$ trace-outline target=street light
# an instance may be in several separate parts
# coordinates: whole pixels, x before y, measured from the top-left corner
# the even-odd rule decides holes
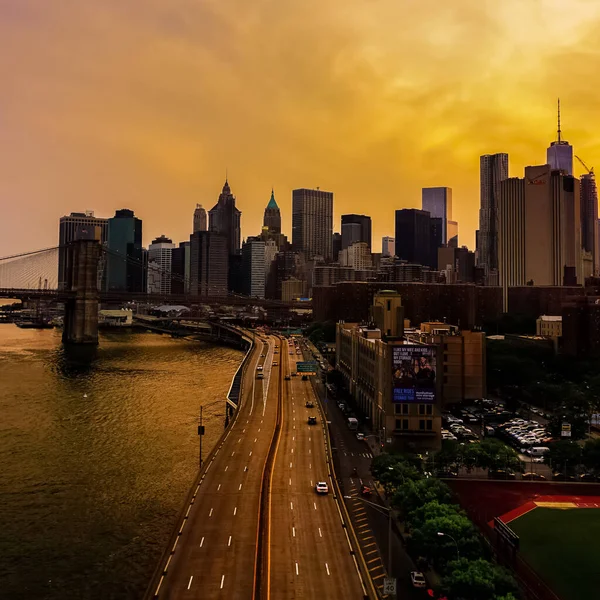
[[[460,557],[458,545],[454,537],[449,534],[442,532],[437,532],[437,535],[441,537],[448,537],[452,540],[455,545],[457,554],[457,560],[460,560]]]
[[[357,499],[371,506],[381,513],[383,514],[387,514],[388,518],[388,576],[391,577],[392,575],[392,563],[391,540],[392,509],[374,503],[366,500],[357,496],[351,496],[345,495],[344,498],[347,499]]]

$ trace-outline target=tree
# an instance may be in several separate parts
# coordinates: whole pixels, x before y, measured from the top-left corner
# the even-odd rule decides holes
[[[474,559],[481,556],[482,548],[479,534],[469,519],[455,510],[442,512],[438,507],[439,516],[434,516],[421,523],[418,528],[413,529],[409,541],[409,548],[418,556],[422,556],[439,569],[443,570],[448,562],[457,559],[457,548],[461,557]]]
[[[371,472],[384,488],[387,495],[392,496],[399,487],[408,481],[420,479],[421,475],[413,465],[402,455],[397,455],[383,454],[373,459],[371,466]]]
[[[581,462],[582,456],[582,448],[576,443],[571,441],[563,440],[549,445],[549,451],[544,456],[544,462],[556,469],[562,471],[566,469],[566,471],[572,471]]]
[[[391,504],[405,516],[410,514],[420,506],[429,502],[436,500],[441,504],[452,504],[452,494],[450,488],[443,482],[437,479],[431,478],[426,479],[415,480],[408,480],[403,484],[398,487],[396,492],[392,497]]]
[[[588,470],[600,473],[600,438],[595,438],[597,439],[588,440],[583,447],[582,458],[583,463]]]
[[[458,509],[456,505],[440,503],[438,500],[433,500],[418,507],[407,516],[406,521],[412,529],[421,528],[426,522],[435,518],[446,517],[452,517],[457,514],[464,515],[464,513]]]
[[[522,464],[517,452],[512,448],[501,442],[500,440],[487,438],[483,440],[480,444],[472,444],[471,446],[475,447],[478,454],[478,466],[489,470],[506,469],[517,471],[523,471]]]
[[[462,558],[448,564],[448,571],[442,582],[442,587],[445,593],[454,600],[494,600],[501,596],[518,598],[518,589],[515,580],[506,569],[482,559],[470,561]]]

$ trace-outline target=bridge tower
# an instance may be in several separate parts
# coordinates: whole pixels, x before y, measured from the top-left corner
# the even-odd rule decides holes
[[[98,264],[100,256],[100,242],[96,240],[87,240],[83,239],[70,242],[67,246],[66,253],[65,288],[73,294],[67,300],[65,304],[64,326],[62,339],[63,343],[72,344],[98,344],[98,315],[99,301],[98,278]]]

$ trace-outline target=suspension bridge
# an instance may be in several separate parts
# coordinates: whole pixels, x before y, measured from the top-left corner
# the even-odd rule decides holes
[[[190,293],[190,282],[188,278],[154,263],[146,264],[141,260],[112,252],[95,240],[77,240],[66,245],[47,248],[0,258],[0,297],[29,301],[38,301],[63,303],[65,307],[63,341],[77,344],[98,343],[98,310],[101,303],[124,304],[128,303],[152,305],[166,304],[190,307],[196,305],[243,307],[261,307],[269,310],[286,311],[311,308],[311,302],[285,302],[277,300],[254,298],[229,292],[207,285],[195,286],[200,293]],[[107,273],[112,269],[122,271],[125,284],[121,289],[107,285]],[[148,278],[168,282],[158,291],[147,291]]]

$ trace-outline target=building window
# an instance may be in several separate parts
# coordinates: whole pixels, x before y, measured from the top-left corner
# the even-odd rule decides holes
[[[395,424],[395,429],[398,430],[402,428],[402,420],[400,419],[396,419]]]
[[[402,404],[402,414],[404,415],[408,415],[409,413],[409,404]]]
[[[446,342],[443,346],[444,351],[447,351],[448,349],[448,345]]]
[[[402,425],[404,430],[408,430],[409,428],[409,420],[407,419],[403,419],[402,421]]]
[[[421,430],[425,430],[425,423],[426,423],[425,419],[420,419],[419,422],[419,429]]]
[[[433,421],[431,420],[427,420],[426,422],[426,426],[427,430],[431,431],[432,429]]]
[[[424,415],[426,414],[425,409],[426,411],[426,406],[423,404],[419,404],[418,409],[418,414],[420,415]]]
[[[426,415],[431,416],[433,415],[433,405],[429,404],[427,405],[426,406]]]
[[[391,302],[389,299],[387,302],[387,311],[390,311],[391,309]]]
[[[397,404],[394,406],[394,410],[395,414],[401,414],[403,405]]]
[[[445,363],[443,366],[443,372],[446,373],[448,372],[448,367]]]

